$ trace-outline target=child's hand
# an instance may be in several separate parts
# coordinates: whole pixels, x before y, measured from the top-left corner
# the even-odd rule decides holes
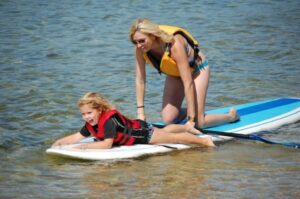
[[[74,148],[78,149],[85,150],[88,148],[86,144],[80,144],[74,147]]]
[[[56,142],[52,144],[51,148],[57,148],[61,146],[62,145],[60,141],[59,140],[57,141]]]

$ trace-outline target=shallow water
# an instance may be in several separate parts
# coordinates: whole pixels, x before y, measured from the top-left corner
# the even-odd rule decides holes
[[[100,162],[78,161],[47,156],[44,151],[58,138],[80,129],[82,122],[76,104],[78,99],[87,91],[101,92],[112,100],[125,114],[135,117],[134,66],[132,45],[128,40],[128,29],[134,19],[144,16],[160,23],[174,24],[187,28],[200,42],[202,49],[210,61],[212,73],[206,108],[210,109],[269,98],[290,96],[300,97],[299,65],[300,11],[300,2],[296,0],[280,1],[263,0],[239,1],[174,1],[167,0],[158,2],[134,0],[128,1],[62,1],[6,0],[0,2],[0,67],[1,71],[0,88],[0,198],[7,198],[299,198],[300,162],[299,150],[241,140],[236,140],[222,144],[216,149],[197,148],[189,150],[119,162]],[[149,67],[146,104],[148,119],[152,121],[160,120],[159,114],[164,78]],[[268,137],[280,140],[299,141],[300,122],[273,131]]]

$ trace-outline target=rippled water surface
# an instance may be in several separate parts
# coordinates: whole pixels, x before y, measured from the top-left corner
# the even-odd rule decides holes
[[[76,105],[78,99],[87,91],[95,91],[103,93],[127,115],[135,117],[134,66],[132,45],[128,40],[128,30],[133,20],[140,17],[146,17],[160,23],[173,24],[187,28],[200,42],[202,49],[210,61],[212,73],[207,101],[207,109],[220,107],[270,98],[290,96],[300,97],[299,39],[300,35],[300,2],[296,0],[277,1],[269,0],[232,1],[228,0],[212,1],[197,1],[177,0],[151,1],[131,0],[127,1],[81,0],[63,1],[5,0],[0,2],[0,112],[0,198],[7,198],[300,198],[300,155],[298,150],[269,145],[243,140],[236,140],[222,144],[216,149],[199,148],[166,154],[119,162],[94,162],[78,161],[47,156],[44,151],[58,138],[79,130],[82,124],[81,118]],[[154,121],[160,120],[160,108],[164,78],[148,67],[148,76],[146,109],[149,120]],[[280,140],[299,141],[300,122],[273,131],[269,136]]]

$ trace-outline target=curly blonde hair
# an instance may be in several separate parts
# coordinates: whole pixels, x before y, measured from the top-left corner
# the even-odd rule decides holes
[[[134,21],[129,30],[129,38],[132,43],[134,43],[133,39],[133,35],[138,31],[142,33],[150,35],[154,35],[155,37],[160,38],[163,42],[168,43],[170,43],[173,39],[173,35],[171,35],[160,29],[158,24],[155,23],[150,20],[146,19],[136,19],[138,20]]]
[[[92,107],[90,108],[96,109],[102,112],[104,112],[108,111],[112,109],[114,109],[113,105],[109,103],[107,99],[103,96],[102,95],[95,92],[87,92],[78,102],[78,106],[79,108],[85,105],[89,105]]]

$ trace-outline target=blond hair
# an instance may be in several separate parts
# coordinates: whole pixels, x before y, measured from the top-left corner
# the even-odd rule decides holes
[[[173,39],[173,35],[171,35],[160,29],[158,24],[155,23],[147,19],[136,19],[138,20],[134,21],[129,30],[129,39],[130,39],[132,43],[134,43],[133,39],[133,35],[138,31],[145,34],[152,35],[156,37],[161,39],[162,41],[166,43],[170,43]]]
[[[105,97],[100,94],[93,92],[87,92],[78,102],[78,106],[79,108],[85,105],[89,105],[92,107],[90,108],[96,109],[102,112],[105,112],[110,110],[114,108],[113,105],[111,105]]]

